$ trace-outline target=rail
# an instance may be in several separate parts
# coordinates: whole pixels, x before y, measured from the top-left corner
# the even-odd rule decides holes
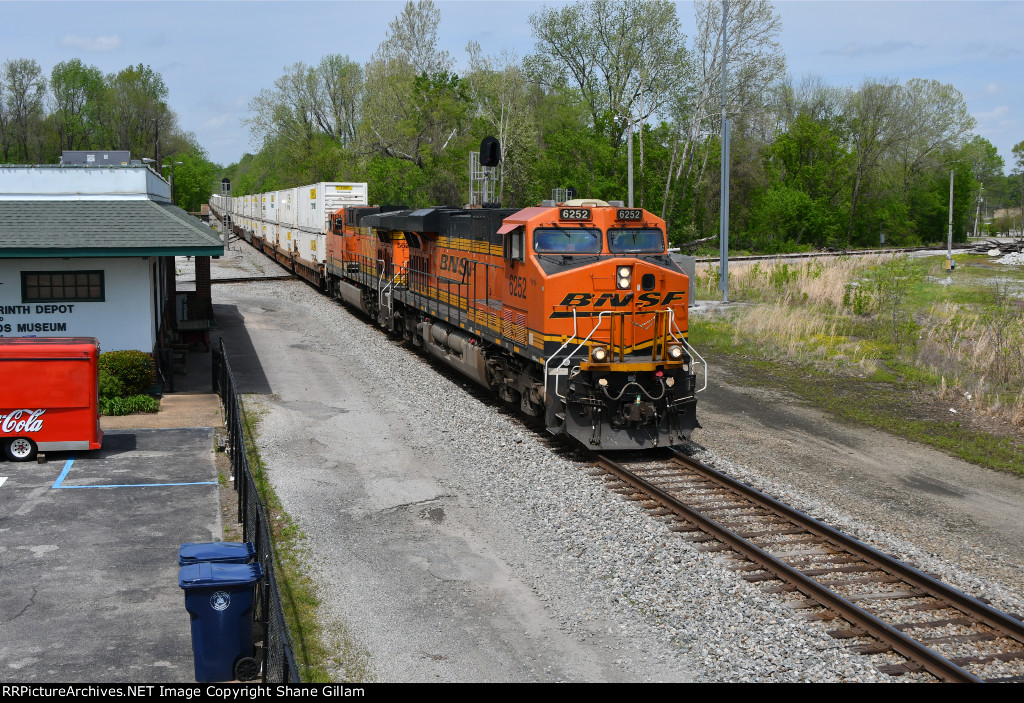
[[[222,339],[213,351],[213,388],[221,398],[228,435],[227,450],[231,460],[233,481],[238,497],[238,521],[242,526],[244,540],[253,542],[265,576],[257,590],[254,616],[262,632],[263,648],[262,683],[284,683],[301,682],[300,672],[296,664],[294,648],[284,615],[284,609],[275,569],[275,560],[268,516],[249,465],[244,428],[243,409]]]

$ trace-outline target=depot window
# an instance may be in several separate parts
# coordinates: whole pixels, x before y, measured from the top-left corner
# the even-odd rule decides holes
[[[90,270],[86,271],[57,271],[35,272],[21,272],[22,303],[37,302],[103,302],[105,298],[104,272],[100,270]]]
[[[534,252],[541,253],[588,254],[600,253],[602,249],[601,233],[599,229],[587,227],[559,227],[550,228],[538,228],[534,230]]]
[[[614,228],[608,230],[609,251],[616,254],[649,253],[661,253],[665,251],[665,240],[663,232],[658,228]]]

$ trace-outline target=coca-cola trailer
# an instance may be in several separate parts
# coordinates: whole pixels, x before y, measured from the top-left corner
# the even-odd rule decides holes
[[[99,406],[98,375],[99,342],[94,338],[77,337],[55,338],[14,337],[0,339],[0,442],[8,459],[15,461],[28,461],[35,457],[38,451],[59,451],[100,449],[102,441]]]

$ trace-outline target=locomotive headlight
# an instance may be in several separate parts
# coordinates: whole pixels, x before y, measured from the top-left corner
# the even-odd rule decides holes
[[[607,349],[600,347],[596,347],[592,349],[591,354],[593,361],[600,363],[602,363],[607,360],[608,354]]]
[[[617,270],[617,287],[621,290],[628,290],[631,286],[631,275],[632,271],[631,267],[625,266],[620,266]]]
[[[683,351],[682,346],[674,345],[668,348],[668,354],[669,358],[675,361],[680,360],[683,356]]]

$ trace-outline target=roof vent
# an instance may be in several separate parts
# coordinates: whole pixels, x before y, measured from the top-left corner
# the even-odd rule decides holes
[[[614,207],[621,208],[625,207],[624,201],[618,200],[611,200],[613,201],[608,201],[608,205]]]
[[[555,207],[557,203],[553,200],[543,200],[541,203],[541,207]]]

